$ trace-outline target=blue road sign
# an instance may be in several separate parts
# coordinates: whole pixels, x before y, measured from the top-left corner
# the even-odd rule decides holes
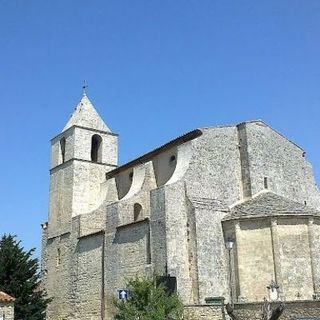
[[[129,291],[126,289],[119,289],[118,292],[118,299],[123,300],[127,300],[129,296]]]

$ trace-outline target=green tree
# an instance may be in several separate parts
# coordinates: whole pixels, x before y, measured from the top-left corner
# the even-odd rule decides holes
[[[114,304],[116,308],[116,314],[115,319],[120,320],[160,320],[171,319],[178,320],[182,319],[183,307],[181,300],[176,293],[168,294],[164,285],[162,284],[156,286],[156,277],[150,278],[145,277],[141,278],[136,277],[136,278],[128,280],[126,285],[129,291],[129,298],[125,301],[114,299]]]
[[[33,320],[40,320],[45,319],[45,313],[46,307],[49,301],[45,296],[45,293],[40,288],[40,276],[38,259],[33,258],[34,249],[27,251],[21,246],[21,242],[16,240],[16,237],[11,235],[4,235],[0,241],[0,291],[3,291],[12,296],[15,297],[15,320],[20,320],[24,319]]]

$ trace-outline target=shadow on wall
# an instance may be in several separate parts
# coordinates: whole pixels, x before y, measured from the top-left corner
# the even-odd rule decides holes
[[[121,244],[128,243],[137,242],[141,240],[146,237],[149,231],[149,223],[146,221],[141,221],[140,223],[136,224],[128,225],[124,227],[120,228],[117,229],[113,242],[113,244]]]
[[[80,238],[77,244],[76,249],[77,252],[80,253],[90,252],[91,251],[100,248],[102,245],[103,237],[102,233],[98,234],[93,236]]]

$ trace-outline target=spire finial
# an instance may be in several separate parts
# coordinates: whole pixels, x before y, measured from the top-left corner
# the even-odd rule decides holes
[[[87,81],[85,80],[84,79],[82,88],[83,90],[83,96],[86,96],[86,90],[88,87]]]

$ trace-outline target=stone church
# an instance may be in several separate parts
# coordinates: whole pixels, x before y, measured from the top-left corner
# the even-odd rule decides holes
[[[112,320],[113,300],[119,289],[125,288],[125,279],[138,275],[165,274],[176,280],[176,289],[192,319],[225,320],[223,303],[230,302],[245,319],[258,319],[263,299],[286,302],[285,319],[295,319],[320,316],[320,197],[311,166],[306,159],[304,150],[260,120],[193,130],[124,165],[118,166],[118,135],[112,132],[99,115],[85,94],[64,128],[51,142],[50,197],[48,222],[42,224],[42,260],[43,284],[52,301],[48,309],[47,318],[53,320],[63,319]]]

